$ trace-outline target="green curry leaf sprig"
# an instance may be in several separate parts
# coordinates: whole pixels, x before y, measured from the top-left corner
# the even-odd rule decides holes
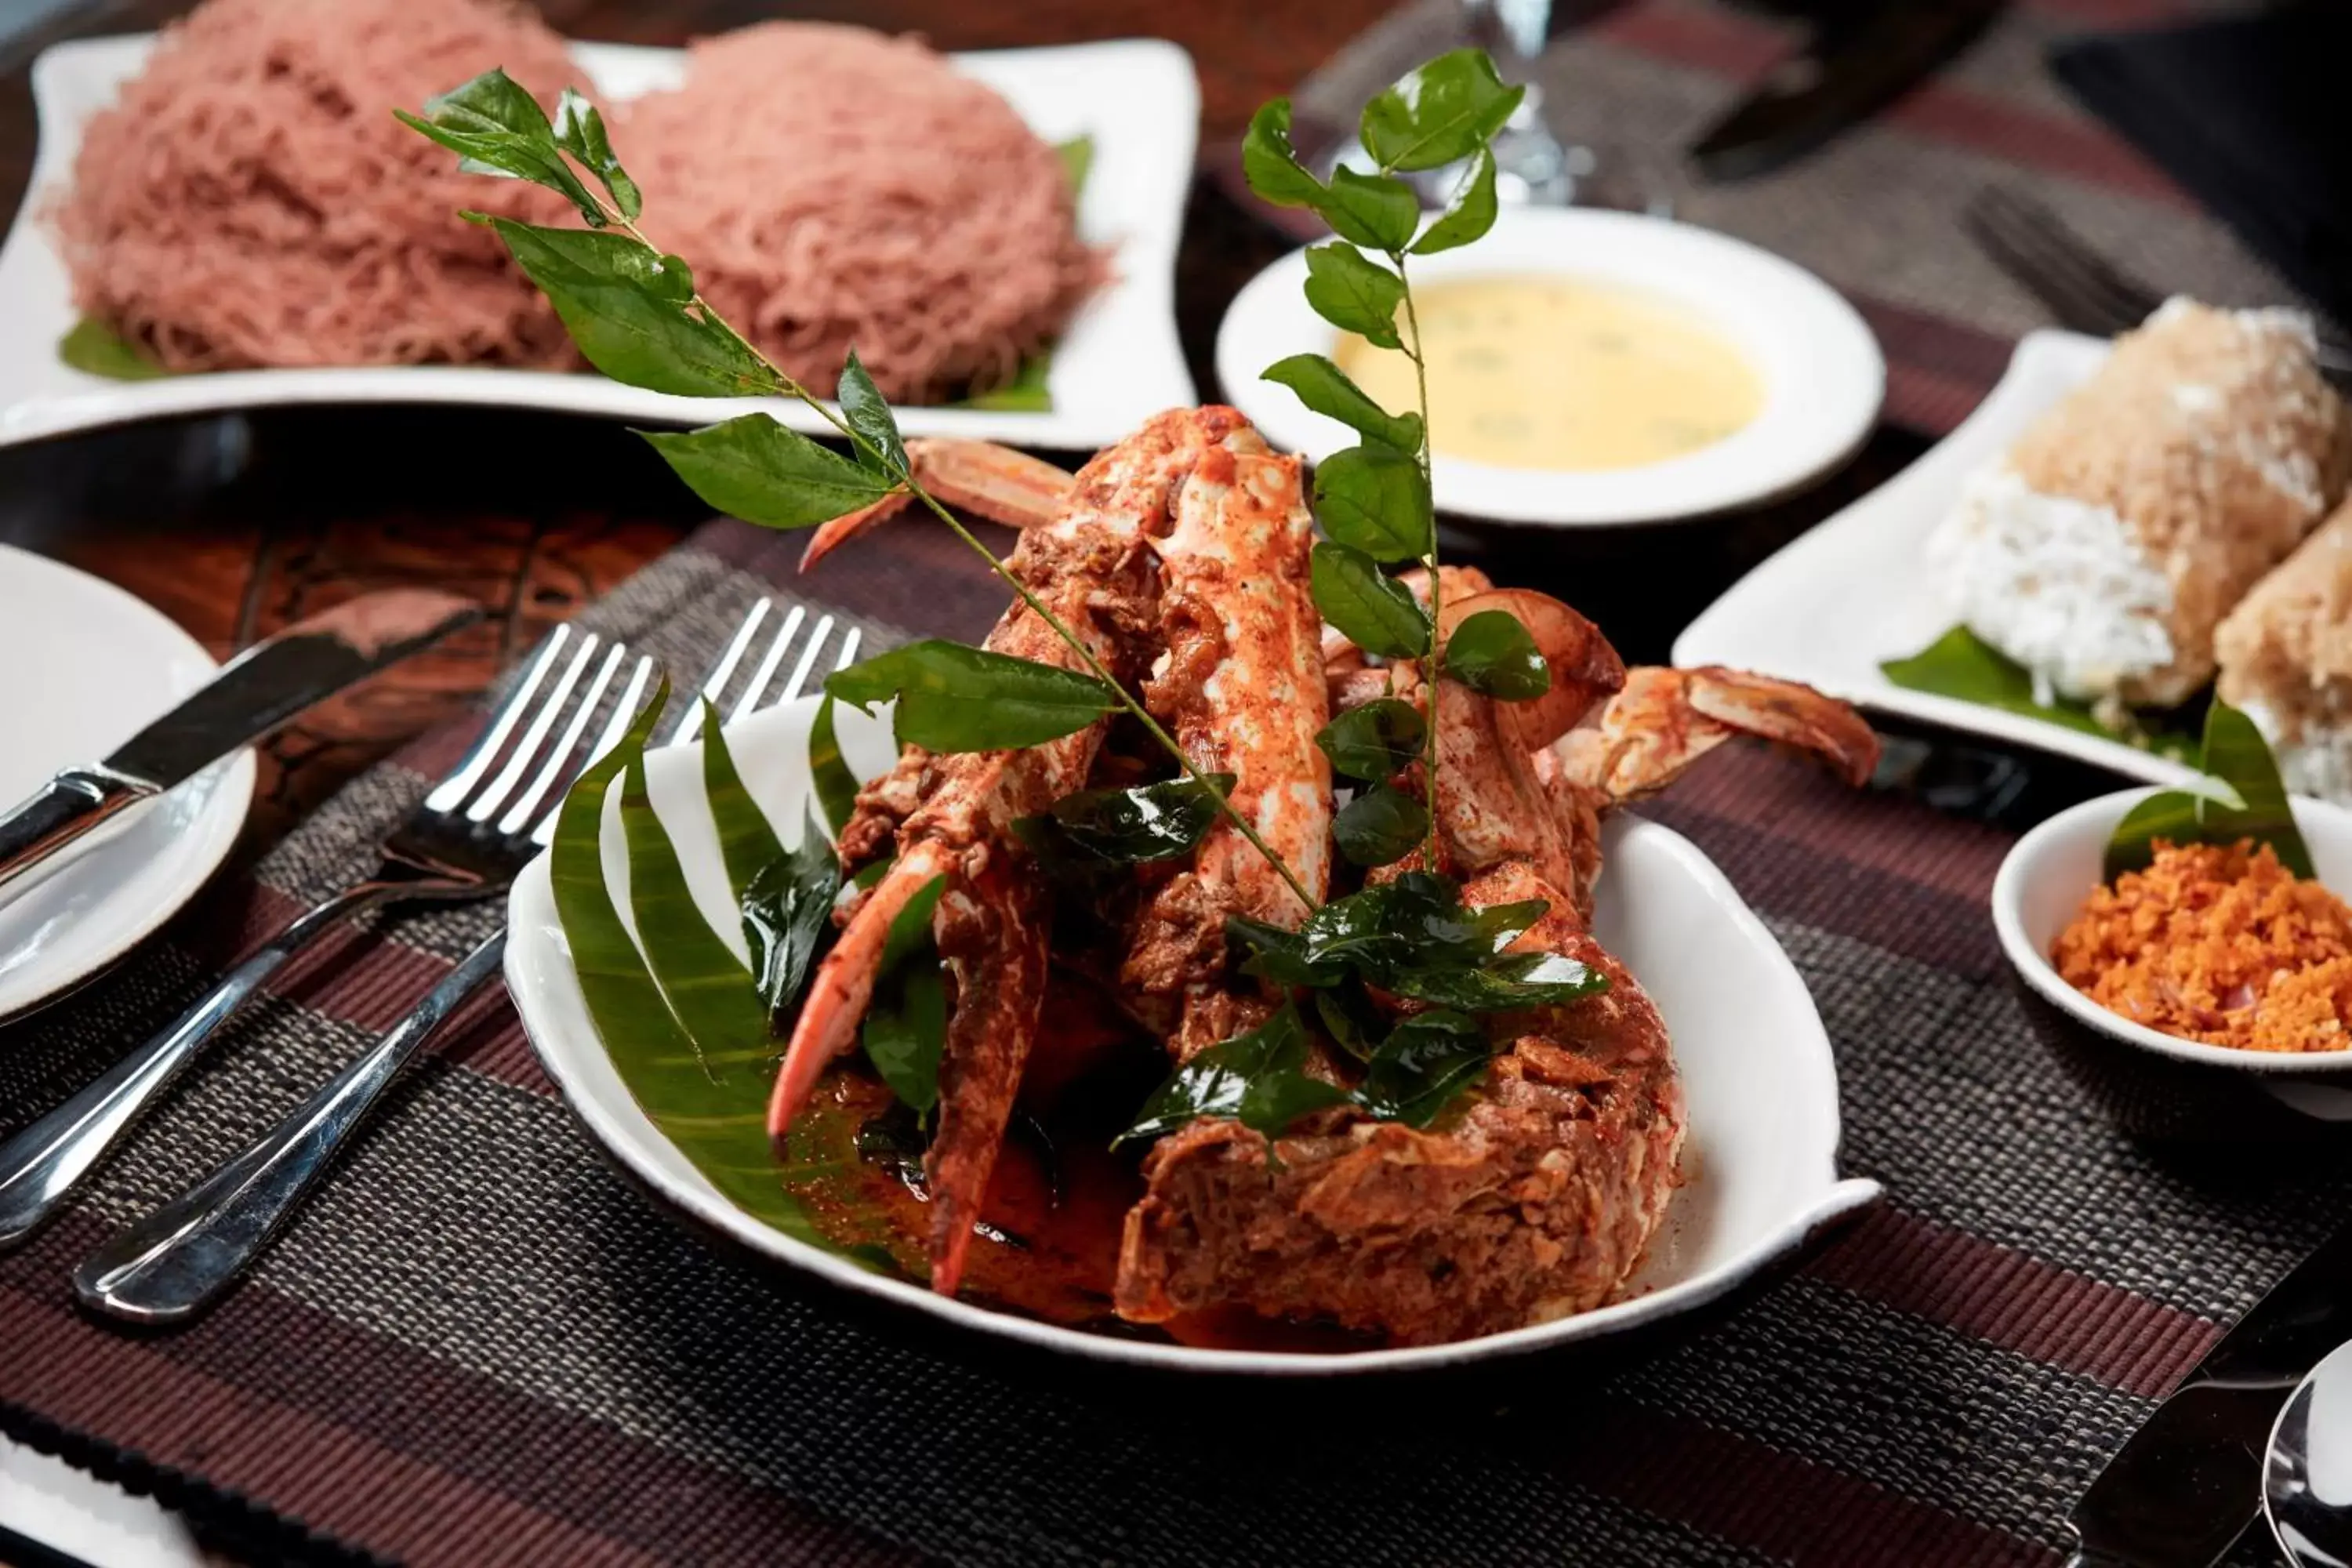
[[[1251,121],[1242,153],[1250,187],[1269,203],[1313,210],[1339,237],[1307,249],[1306,300],[1322,319],[1380,347],[1403,352],[1414,365],[1419,408],[1400,413],[1384,409],[1326,355],[1297,353],[1269,366],[1264,377],[1290,388],[1308,408],[1350,427],[1361,440],[1322,459],[1314,477],[1314,510],[1329,539],[1315,547],[1311,586],[1325,618],[1371,655],[1419,660],[1433,702],[1441,671],[1503,700],[1541,696],[1549,674],[1525,629],[1500,611],[1473,616],[1440,647],[1443,608],[1433,497],[1426,365],[1407,261],[1472,243],[1491,229],[1497,213],[1492,139],[1519,105],[1525,88],[1505,85],[1484,50],[1464,47],[1429,61],[1366,104],[1358,133],[1373,172],[1339,165],[1326,181],[1302,164],[1291,144],[1289,100],[1271,100]],[[1376,780],[1341,812],[1337,826],[1340,851],[1360,865],[1388,865],[1421,843],[1426,869],[1437,868],[1434,815],[1423,805],[1439,799],[1438,754],[1433,727],[1423,736],[1421,798]],[[1452,205],[1425,222],[1415,190],[1397,174],[1464,165]],[[1427,607],[1383,569],[1418,563],[1429,576]],[[1506,622],[1517,640],[1489,624]]]
[[[495,231],[524,273],[543,291],[588,362],[614,380],[650,390],[692,396],[782,395],[814,410],[851,450],[845,458],[760,412],[687,432],[647,433],[646,438],[691,489],[719,510],[780,530],[811,527],[903,492],[931,512],[993,570],[1076,656],[1076,670],[935,642],[893,651],[827,678],[827,692],[862,708],[895,697],[908,739],[936,751],[992,750],[1038,743],[1075,731],[1114,709],[1131,714],[1311,909],[1317,900],[1280,857],[1076,634],[923,486],[911,466],[889,406],[853,352],[843,367],[834,407],[817,398],[736,331],[698,290],[689,262],[660,249],[638,226],[645,197],[617,160],[593,104],[567,88],[551,121],[530,92],[496,68],[426,102],[422,114],[395,111],[404,124],[459,155],[461,170],[533,183],[567,197],[587,228],[561,228],[468,213]]]

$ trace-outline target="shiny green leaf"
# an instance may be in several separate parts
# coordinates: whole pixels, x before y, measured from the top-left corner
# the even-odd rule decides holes
[[[1360,119],[1360,138],[1365,148],[1383,169],[1411,172],[1435,168],[1466,158],[1484,148],[1512,115],[1525,94],[1524,87],[1505,86],[1483,48],[1458,48],[1424,64],[1368,101]]]
[[[1288,386],[1310,410],[1344,423],[1368,437],[1408,454],[1418,452],[1423,435],[1421,416],[1416,413],[1391,415],[1360,389],[1333,361],[1321,354],[1300,353],[1278,361],[1263,373],[1262,379]]]
[[[1420,758],[1427,727],[1420,711],[1411,704],[1397,699],[1383,697],[1339,714],[1315,738],[1338,773],[1373,784],[1389,781]]]
[[[1181,1067],[1145,1102],[1135,1121],[1114,1140],[1114,1146],[1132,1141],[1155,1139],[1203,1117],[1238,1117],[1251,1083],[1266,1074],[1297,1070],[1307,1058],[1310,1042],[1295,1007],[1286,1004],[1256,1029],[1204,1048]]]
[[[1277,1068],[1258,1074],[1246,1084],[1234,1115],[1242,1124],[1270,1140],[1283,1136],[1302,1116],[1352,1101],[1349,1091],[1296,1068]]]
[[[1368,1061],[1391,1026],[1391,1020],[1374,1003],[1360,981],[1350,975],[1336,984],[1311,991],[1318,1019],[1328,1036],[1340,1050],[1360,1064]]]
[[[1413,458],[1385,446],[1368,443],[1334,453],[1318,465],[1314,475],[1315,514],[1333,540],[1354,548],[1384,563],[1423,559],[1433,549],[1433,515],[1427,479]]]
[[[2200,764],[2206,777],[2197,784],[2158,793],[2136,805],[2118,824],[2105,848],[2102,878],[2110,881],[2126,871],[2144,868],[2151,862],[2158,839],[2176,844],[2232,844],[2247,838],[2271,846],[2282,865],[2299,878],[2313,878],[2315,871],[2270,748],[2250,718],[2216,697],[2208,708]]]
[[[599,179],[622,217],[632,220],[641,215],[642,200],[639,189],[621,166],[611,147],[600,113],[589,100],[568,86],[562,89],[553,123],[553,142]]]
[[[1394,255],[1404,251],[1411,243],[1421,215],[1420,202],[1412,188],[1402,182],[1382,174],[1369,174],[1344,165],[1335,168],[1322,199],[1314,204],[1319,216],[1343,239]]]
[[[1251,918],[1229,915],[1223,929],[1228,942],[1251,954],[1243,966],[1245,973],[1282,984],[1319,987],[1336,985],[1346,976],[1345,967],[1336,960],[1318,962],[1307,957],[1307,939],[1298,932]]]
[[[1384,973],[1381,984],[1399,995],[1466,1012],[1514,1011],[1527,1007],[1564,1005],[1606,990],[1607,975],[1564,955],[1537,952],[1507,955],[1480,969],[1402,967]]]
[[[835,731],[835,699],[828,692],[822,700],[812,727],[808,755],[816,796],[827,826],[835,837],[844,830],[855,811],[860,784],[847,765]]]
[[[1319,317],[1344,331],[1351,331],[1378,346],[1393,349],[1402,347],[1396,320],[1404,294],[1404,284],[1397,273],[1366,258],[1351,246],[1333,243],[1308,247],[1305,254],[1308,275],[1304,285],[1305,298]]]
[[[1370,1058],[1359,1096],[1373,1116],[1423,1129],[1432,1124],[1454,1100],[1483,1080],[1492,1050],[1486,1033],[1475,1019],[1452,1010],[1435,1009],[1399,1021]]]
[[[1421,236],[1411,247],[1412,255],[1429,255],[1467,245],[1485,236],[1493,226],[1498,211],[1496,185],[1496,163],[1490,149],[1480,148],[1468,178],[1452,204]]]
[[[602,205],[565,161],[548,117],[530,93],[495,68],[449,91],[427,100],[422,116],[397,108],[393,112],[404,123],[460,156],[460,172],[520,179],[561,194],[574,204],[586,223],[601,228],[608,220]]]
[[[765,413],[754,413],[688,432],[639,431],[698,497],[719,510],[765,527],[787,530],[814,526],[856,511],[890,492],[896,483],[788,428]]]
[[[142,349],[97,319],[84,317],[60,338],[57,350],[61,362],[79,371],[113,380],[131,381],[152,379],[176,374],[152,361]]]
[[[760,867],[748,881],[736,887],[756,988],[773,1026],[800,998],[814,963],[831,930],[831,916],[841,884],[839,863],[814,817],[804,826],[799,846]]]
[[[1291,104],[1286,97],[1265,101],[1254,115],[1244,134],[1242,155],[1245,181],[1253,193],[1266,202],[1286,207],[1319,206],[1328,197],[1328,188],[1298,162],[1290,139]]]
[[[1140,786],[1082,791],[1061,798],[1036,823],[1059,841],[1064,851],[1111,865],[1129,865],[1175,858],[1191,852],[1220,814],[1216,795],[1200,781],[1183,777]],[[1236,779],[1231,773],[1208,775],[1219,792],[1232,790]]]
[[[2199,748],[2196,737],[2159,730],[2118,731],[2100,721],[2084,703],[2059,697],[2047,703],[2037,700],[2032,674],[1962,626],[1955,626],[1917,654],[1880,663],[1882,673],[1896,686],[2038,719],[2077,731],[2133,745],[2178,761],[2192,761]]]
[[[894,484],[908,478],[908,458],[892,411],[861,363],[853,346],[849,352],[835,394],[845,422],[863,439],[855,448],[858,464],[879,473]]]
[[[883,956],[862,1029],[861,1041],[874,1068],[903,1103],[920,1115],[928,1115],[938,1103],[938,1077],[947,1027],[947,1007],[941,963],[931,932],[931,919],[946,880],[936,876],[912,897],[893,920],[887,934]]]
[[[727,396],[768,394],[780,390],[774,374],[740,336],[691,303],[692,276],[678,258],[656,254],[627,235],[541,226],[494,216],[482,219],[497,232],[522,270],[545,293],[576,344],[598,371],[626,384],[688,396]]]
[[[1035,745],[1076,731],[1118,706],[1111,688],[1090,677],[1053,666],[939,639],[928,639],[890,650],[826,678],[826,692],[866,711],[883,701],[897,699],[896,725],[900,741],[942,753],[1012,749]]]
[[[1313,600],[1325,621],[1366,652],[1388,658],[1417,658],[1427,651],[1433,626],[1426,611],[1405,585],[1382,572],[1374,558],[1353,546],[1325,541],[1315,544],[1310,559],[1310,579]]]
[[[1507,611],[1490,610],[1475,613],[1462,620],[1446,644],[1444,674],[1475,690],[1504,700],[1528,700],[1544,695],[1550,688],[1550,670],[1525,626]]]
[[[1340,853],[1354,865],[1366,868],[1384,866],[1402,858],[1418,846],[1429,830],[1431,818],[1420,798],[1383,783],[1362,792],[1337,813],[1332,824],[1333,839]]]

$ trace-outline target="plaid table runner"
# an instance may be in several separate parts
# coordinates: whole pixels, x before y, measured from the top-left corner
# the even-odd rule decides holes
[[[1980,189],[1996,184],[2043,200],[2105,254],[2156,287],[2234,306],[2291,302],[2294,292],[2162,171],[2080,107],[2049,74],[2042,55],[2053,40],[2244,8],[2242,0],[2019,0],[1968,50],[1885,112],[1803,159],[1762,177],[1719,185],[1694,181],[1681,152],[1788,55],[1802,32],[1718,0],[1637,0],[1554,43],[1537,70],[1549,120],[1562,139],[1595,150],[1601,199],[1612,205],[1664,196],[1678,217],[1749,239],[1820,274],[1856,304],[1888,358],[1888,420],[1937,435],[1958,424],[2000,375],[2017,335],[2052,322],[2047,311],[1984,258],[1961,226],[1961,210]],[[1337,57],[1296,95],[1299,116],[1351,127],[1363,100],[1400,68],[1461,42],[1459,0],[1415,0]]]
[[[2004,838],[1894,797],[1850,795],[1805,766],[1743,749],[1715,756],[1654,810],[1715,856],[1806,973],[1839,1050],[1850,1168],[1885,1182],[1887,1201],[1736,1314],[1613,1374],[1587,1363],[1522,1379],[1507,1410],[1339,1415],[1312,1388],[1265,1406],[1179,1415],[1122,1384],[1106,1397],[945,1359],[790,1294],[775,1273],[706,1246],[606,1167],[535,1067],[502,994],[484,997],[405,1084],[316,1203],[217,1311],[184,1331],[137,1335],[79,1314],[66,1277],[94,1244],[252,1139],[386,1026],[497,918],[488,908],[409,919],[286,974],[57,1226],[0,1265],[0,1429],[242,1531],[246,1550],[430,1563],[2056,1563],[2064,1509],[2170,1382],[2342,1213],[2344,1182],[2249,1163],[2221,1170],[2170,1166],[2108,1129],[2031,1035],[2008,988],[1983,902]],[[260,866],[80,998],[0,1034],[0,1128],[38,1113],[171,1014],[251,935],[357,872],[454,742],[441,735],[355,783]],[[583,617],[697,672],[752,595],[790,580],[800,542],[716,522]],[[839,560],[808,586],[871,625],[978,635],[1003,596],[942,532],[908,524]]]

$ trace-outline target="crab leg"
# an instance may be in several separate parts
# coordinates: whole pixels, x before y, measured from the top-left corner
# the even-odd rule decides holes
[[[946,504],[1015,528],[1028,528],[1050,521],[1069,500],[1075,482],[1072,475],[1053,464],[994,444],[944,437],[917,437],[904,442],[911,473],[929,492]],[[821,525],[813,531],[798,568],[805,574],[839,546],[867,532],[912,503],[912,494],[902,487],[868,506]]]
[[[910,748],[886,781],[864,792],[842,844],[868,858],[886,841],[896,843],[894,866],[854,912],[815,977],[788,1047],[769,1111],[772,1136],[785,1136],[827,1066],[853,1047],[893,921],[933,878],[946,877],[932,931],[957,989],[941,1064],[940,1121],[926,1158],[926,1183],[933,1207],[932,1287],[953,1292],[1038,1021],[1048,937],[1043,881],[1011,832],[1013,824],[1083,785],[1108,727],[1108,718],[1053,742],[1015,751],[934,755]],[[1173,493],[1237,415],[1188,410],[1158,417],[1128,441],[1101,454],[1069,485],[1059,517],[1025,533],[1008,567],[1117,679],[1139,676],[1155,616],[1150,530],[1165,525]],[[1079,658],[1026,604],[1015,603],[986,641],[992,651],[1077,668]]]
[[[1594,723],[1561,736],[1555,750],[1566,777],[1617,804],[1665,787],[1708,751],[1737,735],[1753,736],[1817,755],[1851,785],[1866,784],[1877,763],[1877,738],[1852,707],[1801,684],[1717,667],[1677,668],[1642,667],[1630,671],[1623,687],[1599,712]]]
[[[1156,544],[1161,580],[1160,617],[1167,650],[1143,691],[1147,706],[1171,731],[1194,768],[1234,775],[1229,802],[1297,878],[1309,897],[1319,900],[1328,884],[1331,786],[1328,762],[1314,741],[1329,716],[1319,627],[1308,584],[1312,528],[1296,459],[1273,455],[1258,434],[1236,419],[1232,433],[1205,455],[1175,499],[1173,527]],[[1182,1058],[1250,1026],[1266,1005],[1261,996],[1234,993],[1226,977],[1223,931],[1230,914],[1295,927],[1308,913],[1296,891],[1231,820],[1220,817],[1204,834],[1190,865],[1156,892],[1132,935],[1121,975]]]

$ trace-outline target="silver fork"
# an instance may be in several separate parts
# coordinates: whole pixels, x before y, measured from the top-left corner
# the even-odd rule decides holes
[[[2040,201],[2008,189],[1989,186],[1973,197],[1963,213],[1963,222],[1980,249],[2000,268],[2044,304],[2064,327],[2108,337],[2138,327],[2162,302],[2162,296],[2151,286],[2111,262]],[[2352,343],[2324,321],[2319,326],[2316,362],[2323,373],[2340,382],[2352,375]]]
[[[17,1246],[47,1219],[269,976],[335,926],[373,909],[416,900],[457,901],[488,896],[506,887],[531,852],[516,826],[530,821],[558,783],[552,765],[533,778],[524,775],[584,678],[591,681],[554,755],[574,750],[590,714],[627,658],[620,644],[608,645],[598,664],[599,639],[562,626],[552,633],[466,757],[384,842],[374,874],[310,910],[262,943],[181,1017],[57,1108],[0,1145],[0,1251]],[[640,659],[627,699],[634,704],[651,667]]]
[[[142,1325],[182,1321],[205,1308],[254,1259],[318,1181],[373,1103],[444,1021],[499,968],[507,939],[504,927],[462,962],[366,1053],[257,1142],[179,1197],[122,1231],[82,1263],[74,1275],[77,1291],[87,1306]],[[701,694],[718,707],[751,649],[765,645],[724,722],[799,696],[834,630],[834,617],[824,615],[797,644],[806,613],[796,605],[768,627],[772,605],[763,598],[753,608],[704,681]],[[635,707],[641,682],[634,682],[593,755],[615,744]],[[700,704],[692,704],[670,725],[669,743],[691,738],[701,726]],[[558,791],[530,828],[530,842],[543,848],[552,835]],[[861,634],[848,627],[835,658],[838,668],[854,660]],[[769,697],[776,671],[797,645],[800,653],[783,689]]]

